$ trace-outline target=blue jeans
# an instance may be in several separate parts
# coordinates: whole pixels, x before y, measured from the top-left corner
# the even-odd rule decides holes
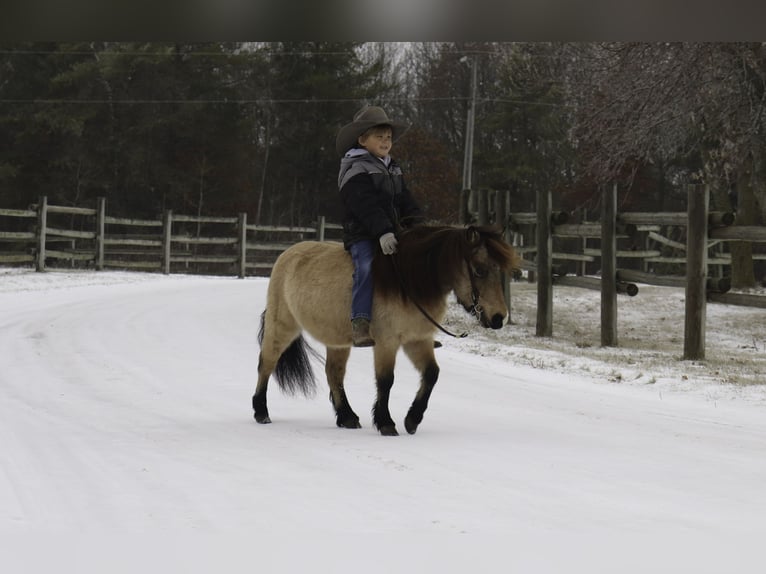
[[[352,244],[349,248],[354,266],[352,294],[352,300],[351,319],[362,317],[370,320],[372,313],[373,283],[372,274],[372,262],[376,251],[376,247],[374,242],[370,240],[363,240]]]

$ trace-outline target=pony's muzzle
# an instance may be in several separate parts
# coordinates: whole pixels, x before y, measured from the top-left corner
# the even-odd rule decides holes
[[[493,329],[498,329],[502,328],[504,321],[504,317],[502,314],[498,313],[494,315],[493,316],[491,320],[490,327]]]

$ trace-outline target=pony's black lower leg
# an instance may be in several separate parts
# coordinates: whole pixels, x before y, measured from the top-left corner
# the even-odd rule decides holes
[[[257,422],[263,424],[271,423],[271,420],[269,416],[266,399],[266,393],[262,393],[260,394],[255,394],[252,399],[252,403],[254,412],[254,417]]]
[[[267,393],[269,373],[264,374],[263,370],[264,369],[262,352],[259,356],[259,362],[258,366],[259,378],[255,393],[252,399],[252,405],[254,413],[254,417],[257,422],[263,424],[271,423],[267,406]]]
[[[405,428],[409,434],[414,434],[422,420],[430,398],[431,394],[439,375],[439,366],[434,362],[427,365],[423,372],[420,390],[412,404],[405,419]]]
[[[378,375],[376,380],[377,390],[377,397],[372,410],[374,424],[381,434],[385,436],[397,436],[398,432],[396,431],[395,424],[391,416],[389,409],[389,401],[390,393],[394,380],[394,374],[391,372],[383,375]]]
[[[336,411],[336,426],[343,428],[361,428],[360,420],[349,404],[344,390],[342,388],[339,393],[341,396],[336,399],[332,390],[330,394],[330,399]]]
[[[361,428],[359,418],[353,410],[350,405],[344,389],[344,382],[346,371],[346,365],[350,352],[350,348],[332,348],[328,347],[325,366],[325,371],[330,389],[330,399],[336,413],[336,426],[343,428]]]

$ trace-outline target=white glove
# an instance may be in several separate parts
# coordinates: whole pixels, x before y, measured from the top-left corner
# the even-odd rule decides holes
[[[379,240],[382,250],[385,255],[389,255],[394,254],[397,250],[398,241],[393,233],[389,232],[381,236]]]

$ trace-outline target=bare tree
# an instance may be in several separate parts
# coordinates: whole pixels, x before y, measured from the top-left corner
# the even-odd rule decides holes
[[[631,177],[639,165],[655,162],[672,161],[682,165],[684,181],[709,184],[714,194],[713,205],[721,209],[731,209],[731,197],[738,198],[740,222],[750,223],[755,212],[756,188],[762,188],[766,148],[763,143],[764,109],[766,102],[766,45],[762,43],[611,43],[568,46],[567,86],[575,120],[573,135],[587,171],[602,181]],[[753,284],[752,259],[746,255],[750,245],[734,245],[733,285],[742,286]]]

